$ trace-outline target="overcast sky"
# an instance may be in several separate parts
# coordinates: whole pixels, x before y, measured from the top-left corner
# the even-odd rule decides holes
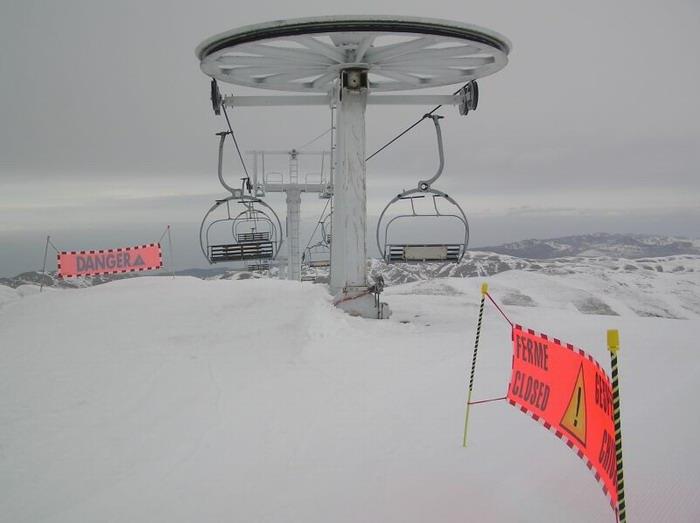
[[[507,68],[482,80],[479,110],[462,119],[453,107],[442,110],[447,164],[440,186],[463,204],[472,226],[472,247],[514,240],[592,232],[643,232],[700,237],[700,104],[697,93],[700,82],[700,3],[696,1],[632,2],[453,1],[399,2],[358,0],[351,4],[329,1],[204,2],[2,1],[0,9],[0,277],[40,267],[45,235],[50,234],[59,248],[70,250],[108,247],[155,241],[167,223],[172,224],[179,268],[207,265],[198,252],[196,232],[203,213],[223,192],[216,178],[216,136],[224,122],[210,111],[208,78],[200,72],[193,48],[205,38],[227,29],[274,19],[337,14],[398,14],[443,18],[485,26],[506,35],[514,45]],[[436,168],[433,128],[424,124],[368,163],[368,212],[375,217],[390,197]],[[288,149],[302,144],[328,128],[327,108],[243,108],[233,111],[233,124],[243,148]],[[367,148],[371,152],[426,111],[423,107],[372,107],[367,113]],[[308,195],[303,202],[304,232],[309,230],[323,203]],[[283,198],[275,196],[268,200],[283,214]],[[231,177],[239,177],[239,166],[230,161]]]

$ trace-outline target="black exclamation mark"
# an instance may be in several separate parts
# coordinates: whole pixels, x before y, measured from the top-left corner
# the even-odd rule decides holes
[[[581,392],[581,388],[578,388],[577,401],[576,413],[573,422],[574,427],[576,427],[577,426],[579,413],[580,408]]]

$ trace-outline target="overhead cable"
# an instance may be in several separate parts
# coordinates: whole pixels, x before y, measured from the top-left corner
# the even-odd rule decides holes
[[[385,149],[414,128],[428,117],[432,116],[432,114],[441,108],[443,104],[435,106],[430,112],[425,114],[419,119],[391,140],[377,150],[365,159],[365,161],[368,161]],[[461,88],[454,92],[453,95],[456,95],[469,84],[467,83]]]
[[[247,179],[249,180],[250,178],[247,168],[240,149],[234,133],[227,113],[225,104],[221,105],[224,115],[234,144],[238,154],[241,163]]]
[[[324,207],[320,215],[315,228],[311,234],[311,235],[304,250],[305,251],[306,251],[311,243],[315,234],[318,229],[319,225],[323,222],[324,216],[325,213],[331,200],[332,199],[328,198]]]
[[[317,136],[303,145],[299,147],[296,148],[296,150],[301,150],[307,147],[326,135],[333,130],[332,126],[331,128],[329,128],[321,134]]]

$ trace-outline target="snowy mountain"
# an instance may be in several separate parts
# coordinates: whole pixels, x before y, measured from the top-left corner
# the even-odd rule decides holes
[[[634,234],[619,234],[598,233],[592,234],[571,236],[545,240],[531,239],[493,247],[482,247],[480,250],[493,252],[517,257],[535,259],[546,259],[576,256],[608,256],[632,259],[648,257],[660,257],[687,254],[700,255],[700,240],[662,236]]]
[[[65,288],[82,288],[89,287],[120,280],[134,278],[144,276],[144,273],[132,273],[87,277],[81,277],[64,279],[58,277],[56,271],[51,271],[46,274],[36,271],[30,271],[18,275],[14,277],[0,277],[0,284],[12,288],[17,288],[24,285],[41,285],[43,282],[44,287]],[[192,276],[203,279],[214,278],[231,272],[225,268],[199,269],[194,268],[174,272],[178,276]],[[157,273],[145,274],[147,276],[171,276],[165,269]]]
[[[528,260],[489,253],[470,253],[460,264],[401,264],[387,265],[381,261],[373,260],[371,275],[381,274],[389,286],[413,283],[410,292],[429,294],[450,294],[449,285],[442,281],[457,278],[484,278],[499,275],[509,278],[512,272],[522,284],[509,290],[503,296],[504,304],[531,307],[538,306],[537,300],[523,291],[531,281],[545,287],[556,284],[559,289],[559,305],[586,314],[615,316],[626,312],[640,316],[680,319],[700,316],[700,256],[689,255],[631,260],[616,258],[596,258],[574,257],[540,261]]]
[[[549,274],[569,274],[586,273],[595,274],[608,271],[616,273],[656,272],[661,273],[668,272],[683,273],[700,271],[700,255],[684,255],[654,258],[641,258],[633,260],[623,258],[601,257],[570,257],[541,260],[526,259],[494,253],[469,251],[460,263],[443,264],[439,263],[399,264],[387,264],[380,260],[372,260],[372,273],[381,274],[389,285],[447,277],[486,277],[510,270],[519,270]]]
[[[0,284],[12,288],[17,288],[24,285],[43,285],[44,287],[67,288],[82,288],[89,287],[123,279],[138,277],[136,273],[108,276],[81,277],[65,279],[59,278],[55,272],[49,272],[46,274],[36,271],[29,271],[10,278],[0,278]]]

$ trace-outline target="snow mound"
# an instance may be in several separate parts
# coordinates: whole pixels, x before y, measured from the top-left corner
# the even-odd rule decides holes
[[[0,310],[4,306],[20,298],[20,296],[16,290],[6,286],[0,285]]]
[[[452,278],[394,286],[385,294],[395,316],[386,322],[353,318],[334,308],[324,286],[266,279],[204,281],[200,279],[144,277],[89,288],[25,295],[1,288],[0,309],[0,513],[9,521],[270,521],[581,521],[613,521],[608,503],[589,471],[569,449],[527,417],[500,401],[472,408],[469,449],[461,448],[466,381],[473,343],[481,280]],[[699,425],[693,393],[700,363],[693,339],[700,320],[689,313],[687,321],[640,317],[632,311],[633,298],[601,295],[596,277],[572,281],[511,270],[489,279],[493,296],[502,300],[512,320],[582,346],[607,366],[603,337],[607,327],[622,330],[621,370],[623,386],[626,480],[630,518],[636,521],[694,521],[700,519],[700,458],[695,449]],[[503,396],[510,368],[510,330],[491,306],[484,319],[474,399]],[[576,304],[587,298],[603,301],[620,316],[582,314]],[[676,298],[663,297],[664,307],[681,307]],[[594,300],[584,307],[600,308]]]

